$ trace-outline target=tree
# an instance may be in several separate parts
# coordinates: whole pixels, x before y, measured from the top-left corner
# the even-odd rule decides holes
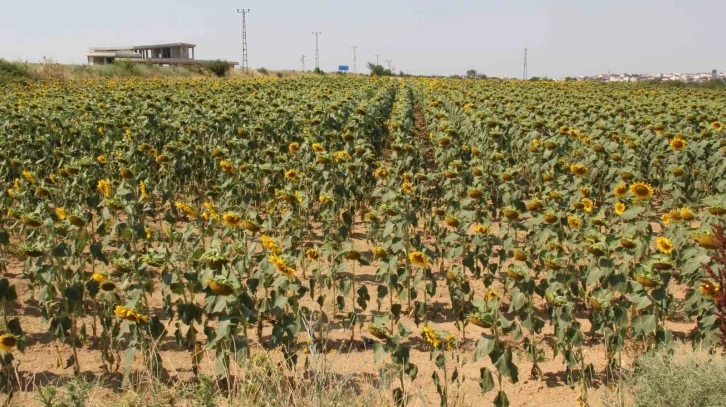
[[[232,67],[226,62],[221,60],[213,60],[215,61],[210,61],[205,64],[205,69],[211,72],[218,77],[225,77]]]
[[[471,79],[476,79],[478,78],[477,71],[473,69],[471,69],[466,72],[466,78]]]
[[[393,76],[393,73],[389,70],[378,64],[375,64],[369,61],[368,65],[367,65],[371,73],[369,74],[372,76]]]

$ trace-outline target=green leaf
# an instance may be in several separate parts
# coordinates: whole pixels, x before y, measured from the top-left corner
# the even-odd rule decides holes
[[[482,393],[486,393],[490,391],[495,388],[494,378],[491,372],[488,368],[484,367],[480,369],[480,380],[479,382]]]

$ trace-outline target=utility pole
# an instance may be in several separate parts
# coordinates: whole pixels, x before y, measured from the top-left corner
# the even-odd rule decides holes
[[[301,56],[302,72],[305,72],[305,55],[303,55]]]
[[[358,47],[359,46],[356,45],[352,46],[353,52],[353,68],[354,73],[357,73],[357,60],[356,51]]]
[[[311,34],[315,35],[316,39],[315,58],[315,63],[316,69],[319,69],[319,35],[322,33],[320,32],[314,32]]]
[[[380,55],[379,54],[375,54],[376,60],[376,65],[379,65],[379,59]]]
[[[393,62],[389,59],[385,61],[388,65],[389,71],[391,71],[391,62]]]
[[[528,49],[526,48],[523,50],[525,51],[524,56],[523,78],[523,80],[527,80],[528,78],[528,74],[527,69],[528,71],[527,55]]]
[[[246,21],[246,14],[250,12],[250,9],[237,9],[237,13],[242,15],[242,54],[241,69],[248,73],[249,70],[248,55],[247,44]]]

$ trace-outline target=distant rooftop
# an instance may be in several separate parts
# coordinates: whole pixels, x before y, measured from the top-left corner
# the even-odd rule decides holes
[[[122,51],[139,50],[143,50],[159,48],[179,47],[190,48],[194,48],[197,46],[194,44],[180,42],[178,43],[152,44],[148,45],[125,46],[109,47],[94,47],[90,49],[93,51],[101,52],[108,51]]]

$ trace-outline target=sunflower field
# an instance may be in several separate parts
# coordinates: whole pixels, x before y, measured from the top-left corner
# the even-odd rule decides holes
[[[302,77],[276,80],[122,79],[6,86],[0,98],[0,176],[4,182],[0,204],[0,297],[2,301],[0,386],[10,393],[30,342],[20,323],[30,300],[57,351],[58,362],[77,374],[101,364],[104,375],[121,372],[129,385],[137,368],[161,377],[165,367],[163,349],[186,351],[194,375],[202,369],[202,355],[213,355],[215,376],[224,381],[233,368],[263,349],[279,350],[288,370],[303,369],[310,355],[330,352],[332,338],[363,350],[371,365],[378,365],[396,405],[407,405],[415,388],[431,385],[444,406],[465,398],[464,381],[472,382],[498,406],[510,405],[505,388],[524,376],[544,381],[543,362],[557,360],[563,382],[575,389],[579,405],[587,405],[591,382],[617,378],[626,348],[655,349],[675,341],[668,319],[679,300],[692,325],[683,338],[699,349],[722,350],[726,316],[724,227],[726,216],[726,91],[666,88],[651,85],[344,77]],[[605,365],[594,366],[588,346],[600,341]],[[81,365],[80,352],[95,354],[94,366]]]

